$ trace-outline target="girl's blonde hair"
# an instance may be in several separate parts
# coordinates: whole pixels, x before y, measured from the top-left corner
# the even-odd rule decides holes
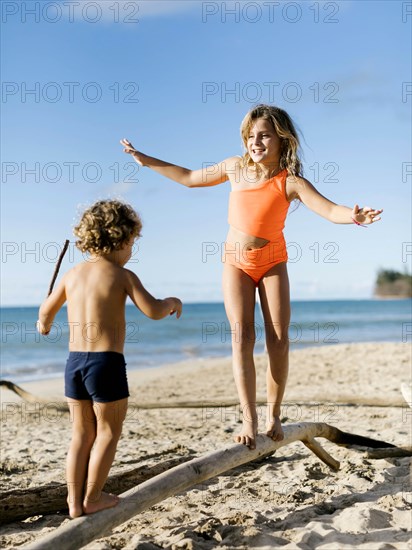
[[[83,252],[88,252],[97,255],[108,254],[113,251],[120,249],[133,238],[140,237],[142,225],[141,219],[131,206],[120,201],[116,200],[100,200],[84,211],[80,221],[74,229],[74,235],[79,238],[76,242],[76,247]]]
[[[246,151],[242,158],[244,167],[254,166],[258,169],[247,151],[247,143],[251,128],[256,121],[261,118],[270,122],[281,140],[280,169],[287,169],[288,174],[292,176],[303,176],[303,169],[301,161],[299,157],[300,147],[300,143],[297,131],[291,118],[283,109],[273,106],[264,104],[260,104],[251,109],[244,118],[241,125],[241,135]]]

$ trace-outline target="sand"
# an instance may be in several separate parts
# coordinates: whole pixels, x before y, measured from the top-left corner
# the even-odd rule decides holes
[[[364,449],[342,447],[320,440],[324,446],[342,465],[338,472],[333,472],[300,442],[289,444],[266,459],[237,468],[162,502],[114,529],[112,534],[87,545],[88,550],[120,548],[146,550],[158,548],[179,549],[262,549],[266,548],[342,550],[352,548],[368,550],[410,549],[412,523],[411,458],[369,459]],[[399,386],[412,378],[410,345],[406,343],[367,343],[311,348],[291,352],[289,379],[282,414],[283,422],[326,422],[340,429],[383,440],[401,446],[411,446],[412,411],[403,399]],[[215,403],[215,407],[160,409],[130,409],[112,470],[113,474],[141,465],[152,466],[180,456],[195,457],[232,444],[232,436],[239,428],[240,416],[238,406],[224,407],[219,405],[237,398],[229,358],[193,361],[157,369],[129,372],[131,400],[136,403],[155,403],[190,401]],[[70,438],[69,416],[50,407],[39,411],[35,405],[23,403],[11,392],[2,389],[2,460],[1,492],[64,482],[65,456]],[[17,548],[70,521],[64,512],[42,516],[33,509],[31,518],[1,526],[0,543],[2,548]],[[61,380],[22,384],[25,389],[50,400],[63,399],[63,384]],[[256,361],[258,376],[258,398],[264,401],[265,356],[257,356]],[[264,405],[259,410],[264,428]]]

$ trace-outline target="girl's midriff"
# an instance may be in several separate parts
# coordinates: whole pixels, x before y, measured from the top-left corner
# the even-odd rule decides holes
[[[246,234],[230,225],[230,227],[227,235],[226,242],[231,243],[239,243],[240,249],[245,250],[250,250],[262,248],[264,246],[269,242],[269,240],[262,238]]]

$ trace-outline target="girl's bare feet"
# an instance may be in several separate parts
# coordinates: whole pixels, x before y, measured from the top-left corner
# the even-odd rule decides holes
[[[76,504],[71,502],[70,501],[68,497],[67,501],[69,509],[69,514],[72,519],[79,517],[83,515],[83,508],[80,502]]]
[[[275,441],[280,441],[284,439],[284,435],[279,416],[274,416],[272,420],[268,420],[267,422],[266,429],[266,435]]]
[[[252,421],[248,420],[244,420],[243,423],[242,429],[240,433],[233,438],[235,442],[243,444],[247,446],[252,450],[256,448],[256,437],[258,429],[258,424],[257,420]]]
[[[115,507],[119,502],[119,497],[116,495],[110,493],[106,493],[102,491],[98,499],[85,499],[83,503],[83,509],[85,514],[91,514],[107,508]]]

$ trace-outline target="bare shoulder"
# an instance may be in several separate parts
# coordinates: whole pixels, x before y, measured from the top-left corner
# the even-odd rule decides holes
[[[135,305],[139,306],[137,302],[150,296],[150,294],[144,286],[138,276],[132,271],[123,267],[125,285],[124,286],[127,295],[132,299]]]
[[[305,178],[300,176],[288,175],[286,179],[286,194],[289,201],[292,201],[299,198],[299,195],[308,185],[311,186],[310,182]]]
[[[239,181],[239,175],[242,169],[242,157],[238,156],[232,156],[227,158],[221,163],[223,166],[228,180],[232,183]]]
[[[84,276],[87,271],[91,268],[91,266],[95,265],[95,262],[89,261],[84,261],[75,265],[69,270],[64,274],[67,279],[71,279]]]
[[[70,290],[76,287],[78,283],[85,279],[86,275],[87,266],[87,262],[82,262],[74,266],[64,274],[61,280],[63,281],[67,289]]]
[[[122,275],[121,275],[127,285],[134,285],[134,286],[138,285],[140,286],[142,284],[139,278],[136,274],[136,273],[124,267],[121,268]]]
[[[74,266],[66,272],[64,274],[62,277],[65,281],[70,281],[80,276],[83,270],[82,265],[84,264],[77,264]]]
[[[235,170],[239,169],[241,165],[242,157],[238,156],[231,156],[233,157],[229,157],[222,161],[225,167],[227,173],[229,173],[229,174]]]
[[[228,157],[225,161],[228,165],[235,166],[241,163],[242,159],[242,157],[238,155],[236,155],[234,156]]]

